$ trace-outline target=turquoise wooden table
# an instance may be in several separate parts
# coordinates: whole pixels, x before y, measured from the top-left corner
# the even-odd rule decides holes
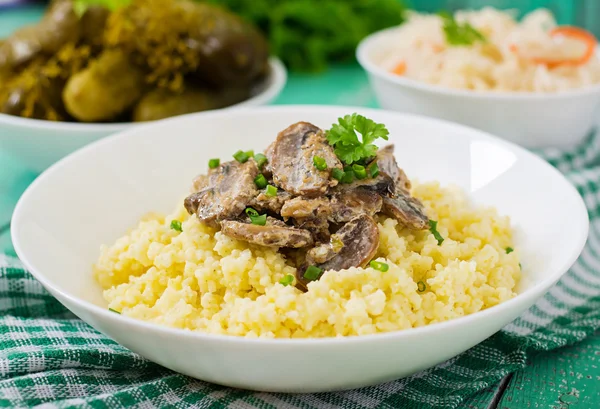
[[[491,409],[495,408],[510,409],[533,408],[564,409],[591,409],[600,408],[600,333],[577,345],[540,355],[525,369],[506,378],[497,385],[473,396],[462,407],[472,409]],[[377,107],[377,103],[369,86],[365,75],[357,65],[335,66],[328,71],[317,75],[291,74],[287,85],[275,104],[323,104]],[[37,174],[27,169],[15,159],[2,152],[0,146],[0,252],[15,254],[10,242],[9,223],[12,210],[21,193],[35,178]],[[19,26],[38,20],[43,8],[39,6],[30,6],[9,10],[0,10],[0,37],[5,36]],[[567,393],[578,391],[578,399]]]

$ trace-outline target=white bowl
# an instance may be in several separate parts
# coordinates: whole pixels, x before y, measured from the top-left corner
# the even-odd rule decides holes
[[[41,172],[55,162],[72,152],[92,142],[119,131],[143,125],[149,123],[80,123],[56,122],[24,118],[0,113],[0,149],[16,158],[31,170]],[[222,109],[229,110],[269,104],[280,94],[285,85],[287,78],[287,73],[285,67],[279,59],[272,57],[269,62],[271,74],[261,83],[257,86],[253,96],[244,101]]]
[[[454,89],[430,84],[390,73],[375,63],[374,58],[390,51],[390,43],[397,28],[392,28],[377,32],[365,38],[358,46],[356,55],[359,62],[366,71],[370,82],[380,105],[386,109],[429,116],[456,122],[483,130],[529,148],[572,146],[582,141],[590,132],[597,123],[600,103],[600,84],[570,91],[551,93],[484,92]]]
[[[121,133],[90,145],[55,164],[30,186],[19,201],[12,220],[12,237],[17,254],[32,273],[58,300],[82,319],[128,348],[151,360],[181,373],[218,384],[264,391],[314,392],[355,388],[407,376],[448,359],[484,340],[521,314],[548,290],[575,261],[583,248],[588,232],[587,212],[582,199],[573,186],[553,167],[527,151],[477,130],[433,119],[364,108],[314,106],[278,106],[247,110],[200,113],[167,120]],[[149,211],[170,212],[188,189],[190,182],[212,157],[228,158],[237,149],[264,149],[280,130],[297,121],[309,121],[327,128],[341,115],[358,112],[387,125],[396,147],[398,161],[410,177],[459,184],[478,203],[493,205],[503,214],[509,215],[514,223],[516,244],[523,254],[524,277],[517,297],[497,306],[459,319],[419,328],[375,335],[325,339],[250,339],[179,330],[140,321],[110,312],[91,273],[91,265],[97,260],[100,244],[113,242]]]

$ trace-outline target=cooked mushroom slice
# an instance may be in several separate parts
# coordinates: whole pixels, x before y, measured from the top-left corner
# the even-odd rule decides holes
[[[335,194],[358,190],[366,190],[378,193],[382,196],[392,196],[395,190],[395,183],[393,179],[386,174],[381,173],[375,178],[368,178],[357,180],[349,184],[340,184],[333,189],[333,193]]]
[[[400,189],[407,193],[409,193],[411,189],[412,185],[405,172],[400,168],[398,168],[399,174],[398,172],[398,176],[396,180],[396,190]]]
[[[363,189],[358,189],[354,190],[348,190],[333,196],[331,200],[331,210],[329,220],[336,223],[347,222],[359,215],[364,214],[372,216],[381,211],[382,205],[382,198],[378,193]]]
[[[294,218],[298,219],[302,218],[323,216],[326,217],[331,212],[329,199],[326,197],[315,198],[297,197],[286,202],[281,209],[281,216],[284,218]]]
[[[272,171],[274,184],[295,195],[316,196],[326,193],[331,186],[335,186],[338,182],[329,176],[332,168],[342,168],[341,163],[335,154],[332,147],[328,144],[322,131],[316,126],[306,122],[299,122],[287,128],[278,134],[277,139],[267,150],[267,156],[269,160],[268,170]],[[325,160],[328,169],[322,171],[317,169],[312,161],[315,155]]]
[[[308,218],[291,219],[296,227],[310,231],[313,236],[314,240],[320,242],[328,241],[330,238],[330,225],[327,218],[308,217]]]
[[[333,235],[330,243],[326,244],[324,249],[314,249],[309,251],[309,255],[315,258],[307,257],[307,263],[303,268],[299,268],[296,274],[299,285],[305,288],[310,280],[306,279],[304,275],[308,266],[315,265],[324,271],[331,270],[340,270],[352,267],[361,267],[366,265],[374,256],[379,245],[379,231],[376,223],[373,218],[367,215],[362,215],[353,219],[345,225]],[[337,241],[341,242],[341,248],[331,258],[331,250],[337,249],[340,245]],[[318,264],[318,260],[328,259],[326,261]]]
[[[412,197],[401,189],[397,189],[396,195],[393,197],[383,197],[383,203],[382,212],[387,215],[396,219],[401,224],[409,229],[418,230],[428,229],[429,225],[429,220],[421,203],[418,199]]]
[[[276,196],[270,196],[266,194],[264,190],[263,190],[251,201],[249,206],[255,209],[260,212],[269,212],[279,214],[282,208],[286,202],[293,197],[289,193],[279,189]]]
[[[209,179],[208,175],[201,174],[194,178],[191,189],[191,193],[199,192],[207,188],[209,184]]]
[[[219,221],[234,218],[240,215],[251,201],[259,193],[253,180],[258,174],[256,163],[251,159],[244,163],[233,161],[224,163],[209,172],[208,179],[208,185],[202,190],[192,194],[185,199],[184,204],[190,214],[196,213],[197,217],[204,223],[214,225]]]
[[[380,173],[382,172],[388,175],[395,181],[396,189],[400,188],[406,192],[409,192],[411,188],[411,184],[406,174],[398,165],[393,154],[394,150],[394,145],[387,145],[387,146],[379,150],[376,158]]]
[[[375,160],[379,169],[380,174],[382,173],[388,175],[392,180],[397,181],[399,174],[399,168],[394,156],[394,145],[390,144],[378,150]]]
[[[281,209],[281,215],[284,219],[291,218],[297,227],[309,230],[318,241],[324,241],[329,240],[329,224],[328,220],[331,214],[331,210],[330,200],[326,197],[315,198],[297,197],[286,202]]]
[[[306,263],[309,265],[319,265],[324,263],[330,260],[337,255],[341,251],[344,246],[343,242],[337,233],[332,235],[327,243],[323,243],[316,246],[309,250],[306,254]]]
[[[265,226],[251,224],[249,221],[228,220],[221,222],[221,232],[227,236],[261,246],[274,247],[300,248],[309,246],[313,244],[313,240],[310,232],[287,225],[283,222],[275,218],[267,217],[267,221]]]

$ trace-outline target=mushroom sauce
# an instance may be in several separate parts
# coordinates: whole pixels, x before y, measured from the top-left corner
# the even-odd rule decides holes
[[[190,214],[195,214],[202,223],[220,227],[222,233],[230,237],[257,245],[280,248],[297,269],[296,280],[298,288],[306,290],[308,282],[317,280],[324,271],[366,266],[374,257],[379,245],[379,231],[374,216],[384,214],[397,220],[399,224],[409,229],[420,230],[429,229],[429,221],[421,202],[410,194],[411,183],[394,158],[394,145],[389,145],[376,151],[374,156],[363,158],[355,163],[345,163],[336,155],[333,144],[329,142],[325,131],[308,122],[298,122],[281,131],[263,155],[237,154],[235,160],[219,164],[210,169],[207,175],[198,175],[193,184],[193,193],[184,200],[185,207]]]

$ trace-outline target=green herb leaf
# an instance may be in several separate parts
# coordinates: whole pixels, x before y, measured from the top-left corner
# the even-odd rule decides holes
[[[289,274],[285,276],[278,282],[284,286],[287,286],[292,284],[294,280],[294,277],[291,275]]]
[[[507,255],[508,254],[509,254],[515,250],[511,247],[507,247],[505,250]]]
[[[111,312],[119,314],[121,314],[120,312],[111,308],[107,309]]]
[[[446,41],[449,45],[456,46],[469,46],[478,41],[482,42],[486,42],[487,40],[484,35],[468,23],[458,23],[450,13],[444,11],[437,14],[443,19],[443,29],[446,37]]]
[[[323,271],[323,270],[313,265],[310,265],[306,270],[303,277],[310,281],[314,281],[318,279]]]
[[[385,263],[373,260],[368,264],[374,269],[383,272],[387,272],[389,269],[389,265]]]
[[[347,115],[342,118],[338,118],[338,123],[332,125],[331,129],[327,132],[327,139],[330,145],[332,145],[336,154],[340,160],[347,164],[351,164],[355,162],[375,156],[377,151],[377,146],[372,143],[377,139],[381,138],[388,141],[389,132],[383,124],[379,124],[361,115],[355,113],[351,115]],[[357,132],[361,135],[360,141]]]
[[[243,163],[247,162],[250,157],[246,152],[239,150],[233,156],[234,159],[241,163]]]
[[[257,153],[259,154],[254,155],[254,159],[256,162],[259,169],[263,169],[262,168],[268,161],[267,157],[263,154],[261,153]]]
[[[267,215],[265,214],[261,215],[254,209],[249,207],[245,209],[245,213],[248,215],[250,219],[252,224],[257,225],[264,226],[266,225]]]
[[[266,187],[268,183],[267,180],[263,174],[258,174],[254,180],[255,185],[260,189],[262,189]]]
[[[437,224],[438,222],[433,220],[429,220],[430,230],[434,237],[438,242],[438,245],[441,245],[444,240],[444,239],[438,231],[437,228]]]
[[[278,191],[276,187],[272,185],[267,185],[265,194],[268,196],[272,197],[276,197],[278,193]]]
[[[325,171],[327,168],[327,164],[324,158],[323,158],[319,156],[314,156],[313,159],[313,163],[316,168],[321,171]]]
[[[424,292],[427,288],[426,284],[422,281],[419,281],[417,284],[417,289],[420,293]]]
[[[180,221],[176,220],[172,220],[170,224],[170,228],[177,231],[182,232],[182,224]]]
[[[220,164],[220,159],[216,158],[214,159],[210,159],[209,162],[209,167],[210,169],[214,169],[218,167]]]

